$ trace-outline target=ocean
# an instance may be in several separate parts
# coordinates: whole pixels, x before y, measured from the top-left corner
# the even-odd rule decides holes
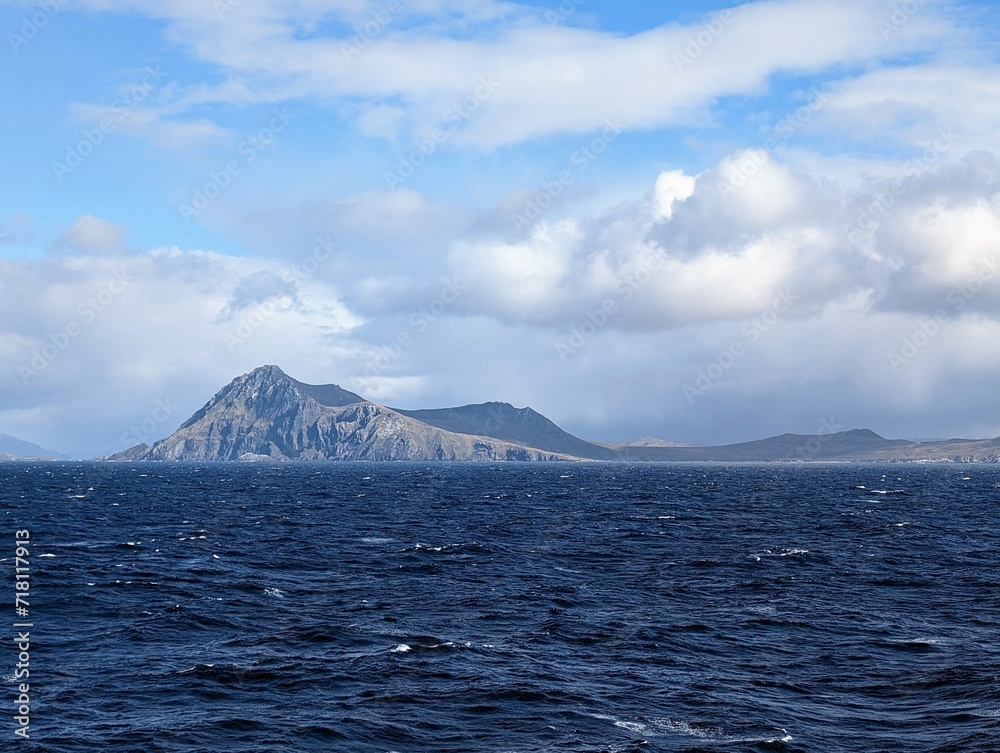
[[[270,751],[565,753],[574,752],[916,752],[996,753],[1000,748],[1000,470],[997,466],[829,464],[314,464],[260,465],[0,463],[2,583],[8,588],[0,618],[8,649],[0,653],[4,691],[1,751],[257,752]]]

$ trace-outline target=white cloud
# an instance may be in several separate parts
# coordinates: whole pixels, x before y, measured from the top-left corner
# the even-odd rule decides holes
[[[458,243],[451,254],[451,271],[475,292],[462,302],[465,311],[498,317],[501,321],[559,327],[577,323],[588,311],[611,300],[617,309],[608,326],[614,329],[666,329],[745,316],[769,307],[781,291],[810,302],[799,307],[806,310],[853,293],[864,275],[865,260],[849,248],[841,229],[843,214],[827,190],[754,151],[725,158],[719,166],[696,179],[674,170],[661,173],[649,197],[625,206],[614,207],[594,216],[539,223],[530,237],[517,241],[488,238]],[[732,183],[734,169],[748,159],[754,166],[751,177]]]
[[[989,60],[972,63],[935,61],[916,65],[883,68],[831,85],[826,103],[817,117],[818,123],[842,133],[847,132],[859,140],[893,139],[920,149],[932,147],[942,133],[951,134],[963,152],[978,149],[1000,150],[1000,66]]]
[[[693,195],[697,180],[692,176],[688,176],[681,170],[662,172],[657,179],[654,191],[654,218],[660,221],[670,219],[673,213],[674,202],[683,201]]]
[[[35,437],[60,450],[89,452],[123,449],[118,439],[134,420],[145,418],[158,398],[172,398],[179,406],[171,424],[162,426],[162,435],[168,434],[230,378],[264,363],[279,362],[305,378],[323,371],[330,361],[336,341],[362,322],[340,302],[336,289],[308,270],[314,267],[264,259],[242,259],[205,252],[163,249],[123,256],[93,254],[92,247],[103,249],[102,233],[118,237],[119,228],[85,216],[67,232],[82,249],[75,255],[53,255],[37,260],[0,260],[0,351],[5,367],[0,373],[0,414],[5,415],[5,433]],[[289,305],[269,306],[276,297],[287,297]]]
[[[53,250],[74,253],[96,255],[117,255],[127,251],[125,242],[126,228],[109,221],[85,214],[59,235],[52,245]]]
[[[818,72],[832,66],[855,65],[931,49],[937,38],[951,28],[929,3],[895,33],[887,35],[879,27],[893,12],[892,2],[860,0],[765,0],[722,11],[690,26],[671,24],[629,36],[547,23],[535,9],[513,3],[483,2],[472,3],[440,2],[404,3],[383,22],[368,23],[383,9],[380,4],[340,1],[273,0],[266,3],[243,3],[223,15],[199,0],[158,4],[147,0],[91,0],[79,4],[103,10],[135,10],[167,22],[171,39],[189,48],[194,56],[224,71],[227,81],[214,87],[202,85],[190,93],[192,100],[234,104],[312,98],[343,104],[361,101],[357,124],[364,134],[394,136],[402,127],[419,136],[438,125],[470,98],[479,100],[451,145],[489,149],[555,133],[587,133],[602,127],[608,118],[619,118],[630,130],[672,126],[705,119],[708,110],[719,97],[761,94],[772,76],[786,72]],[[314,33],[321,20],[336,20],[360,28],[363,45],[354,40],[355,32],[323,37]],[[496,91],[480,97],[485,80],[496,81]]]

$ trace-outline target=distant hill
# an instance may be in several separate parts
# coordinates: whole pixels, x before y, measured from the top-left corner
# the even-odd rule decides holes
[[[955,439],[940,441],[913,443],[905,447],[873,451],[865,460],[890,460],[897,461],[974,463],[985,462],[996,463],[1000,462],[1000,437],[992,439],[979,440]]]
[[[723,446],[697,447],[622,446],[620,450],[623,457],[629,460],[660,461],[767,461],[798,460],[805,461],[863,459],[875,452],[897,451],[901,448],[909,448],[913,443],[903,440],[891,440],[883,438],[871,430],[861,429],[823,435],[801,435],[788,433],[765,439]]]
[[[487,436],[517,444],[585,459],[600,460],[618,460],[622,457],[617,451],[585,441],[565,432],[550,420],[530,408],[518,409],[506,402],[491,402],[454,408],[423,410],[396,410],[402,414],[447,431],[470,435]]]
[[[868,429],[859,429],[821,435],[786,434],[765,439],[723,446],[695,447],[618,446],[623,458],[627,460],[663,462],[703,461],[730,462],[815,461],[952,462],[1000,462],[1000,438],[989,440],[950,440],[943,442],[920,442],[887,439]]]
[[[0,434],[0,460],[5,455],[10,455],[12,459],[33,458],[59,460],[69,460],[67,456],[32,443],[15,438],[5,434]]]

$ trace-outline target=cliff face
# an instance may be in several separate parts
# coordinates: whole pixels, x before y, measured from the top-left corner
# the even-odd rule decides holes
[[[271,458],[277,460],[320,461],[386,461],[413,460],[486,461],[509,460],[531,461],[571,459],[564,455],[486,437],[461,434],[442,429],[365,400],[336,386],[315,387],[294,381],[275,366],[265,366],[232,381],[172,435],[149,448],[133,448],[108,459],[113,460],[218,461]]]

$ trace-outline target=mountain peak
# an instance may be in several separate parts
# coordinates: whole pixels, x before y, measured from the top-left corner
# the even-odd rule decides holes
[[[242,377],[236,379],[263,380],[274,380],[291,379],[282,370],[281,368],[275,365],[264,365],[254,369],[250,372]]]
[[[286,388],[298,391],[300,395],[310,398],[323,406],[336,407],[368,402],[366,399],[335,384],[314,385],[301,382],[289,376],[277,365],[264,365],[234,380],[224,392],[229,393],[244,386],[253,390],[249,397],[254,400],[263,392],[268,393],[274,388]]]
[[[863,428],[861,429],[856,429],[843,432],[844,435],[857,438],[865,437],[866,438],[873,438],[881,440],[886,439],[869,428]]]
[[[545,460],[572,459],[571,454],[529,444],[480,433],[472,436],[443,429],[373,403],[334,384],[309,386],[290,377],[276,366],[263,366],[234,379],[172,435],[150,447],[137,447],[110,457],[114,460],[170,460],[225,461],[267,458],[278,460]],[[498,429],[508,420],[515,422],[525,413],[537,424],[530,412],[496,405],[473,408],[479,419]],[[467,409],[456,409],[460,415]]]
[[[394,409],[399,413],[440,429],[468,436],[487,436],[522,446],[538,448],[574,457],[601,460],[619,459],[617,451],[587,442],[565,432],[546,417],[529,407],[518,408],[507,402],[494,402],[450,408],[423,410],[410,410]]]

